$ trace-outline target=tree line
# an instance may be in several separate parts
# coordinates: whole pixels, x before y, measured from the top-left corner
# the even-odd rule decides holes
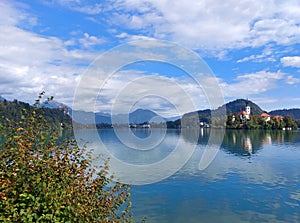
[[[251,114],[250,119],[245,119],[235,114],[231,113],[227,114],[226,128],[231,129],[272,129],[276,130],[289,129],[296,129],[298,128],[297,121],[293,120],[291,116],[286,116],[282,117],[274,116],[269,118],[271,119],[267,120],[266,118],[259,115],[252,115]]]

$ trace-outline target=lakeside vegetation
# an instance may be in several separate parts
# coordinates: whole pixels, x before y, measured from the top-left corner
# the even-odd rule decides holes
[[[108,175],[108,161],[103,159],[102,166],[98,167],[93,166],[91,153],[78,146],[75,140],[70,139],[63,142],[58,140],[59,134],[57,129],[61,127],[60,111],[51,111],[54,115],[49,117],[46,113],[47,109],[37,108],[43,95],[41,94],[33,107],[19,102],[3,103],[5,110],[13,112],[1,117],[0,133],[0,222],[131,222],[129,194],[129,186],[113,180],[113,176]],[[48,120],[54,118],[54,123]]]
[[[167,127],[175,129],[190,127],[196,127],[198,126],[206,128],[207,127],[219,128],[236,129],[255,129],[278,130],[294,130],[298,128],[300,124],[300,120],[293,120],[291,116],[287,116],[281,117],[278,116],[270,117],[270,120],[266,121],[266,119],[259,115],[250,115],[249,119],[242,118],[238,115],[230,112],[226,117],[226,121],[224,118],[217,117],[213,119],[207,114],[203,117],[201,113],[198,114],[198,116],[194,114],[190,114],[183,116],[183,118],[175,121],[171,121],[167,122]],[[183,121],[184,125],[181,125]]]
[[[52,131],[60,131],[61,126],[65,130],[72,130],[72,120],[70,116],[66,112],[64,109],[58,108],[53,109],[45,107],[40,106],[32,106],[28,103],[23,102],[18,100],[8,101],[4,99],[3,101],[0,101],[0,124],[4,124],[8,121],[12,122],[19,123],[24,119],[24,113],[32,113],[34,109],[38,116],[39,114],[43,116],[44,121],[48,124]]]
[[[298,127],[297,123],[290,117],[292,116],[287,116],[283,117],[279,116],[270,117],[270,119],[266,121],[266,118],[259,115],[252,115],[251,114],[250,119],[244,119],[239,116],[235,114],[230,113],[227,117],[226,126],[227,129],[263,129],[272,130],[290,130],[297,129]]]

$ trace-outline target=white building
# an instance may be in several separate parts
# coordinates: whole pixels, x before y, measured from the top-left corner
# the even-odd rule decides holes
[[[248,120],[250,119],[251,109],[251,108],[248,104],[248,102],[245,107],[245,110],[244,111],[240,111],[238,114],[238,116],[239,116],[241,120]]]

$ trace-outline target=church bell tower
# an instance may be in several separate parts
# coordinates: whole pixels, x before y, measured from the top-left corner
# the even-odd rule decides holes
[[[251,108],[248,103],[248,101],[247,101],[245,109],[247,115],[249,116],[251,112]]]

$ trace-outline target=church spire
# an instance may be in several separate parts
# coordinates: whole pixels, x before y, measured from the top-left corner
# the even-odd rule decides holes
[[[245,109],[247,115],[249,116],[251,112],[251,108],[249,104],[249,99],[247,98]]]

